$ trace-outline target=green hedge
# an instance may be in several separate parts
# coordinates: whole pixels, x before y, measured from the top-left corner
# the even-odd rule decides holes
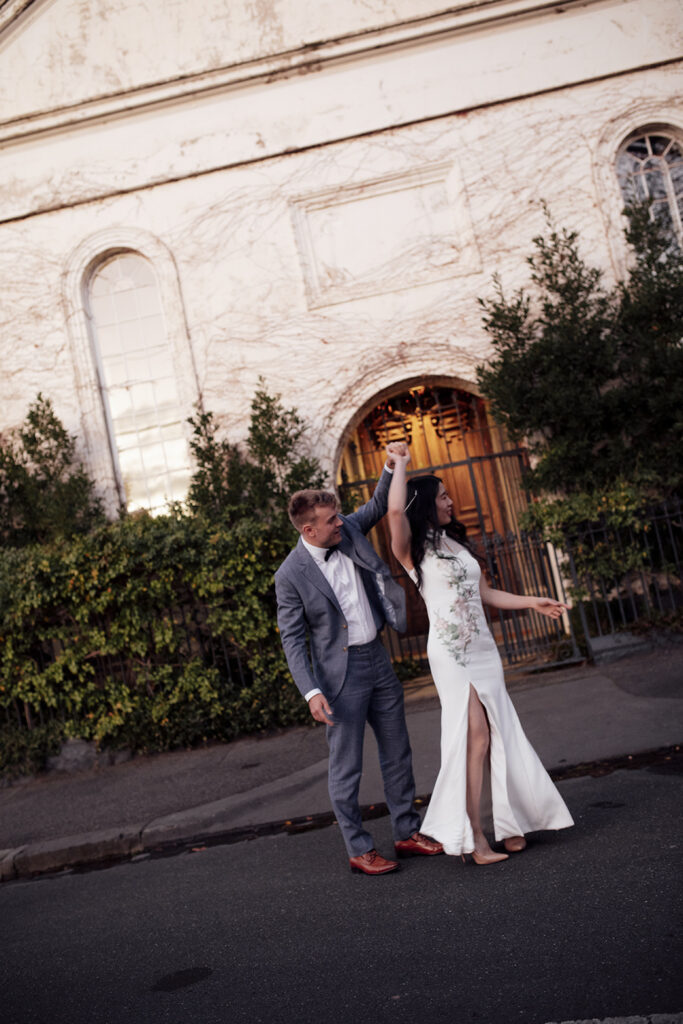
[[[246,518],[230,525],[179,513],[153,518],[141,512],[72,539],[0,553],[0,708],[0,774],[34,769],[68,737],[79,737],[112,748],[128,747],[134,751],[158,751],[309,720],[307,710],[288,673],[277,634],[271,576],[291,544],[266,523]]]

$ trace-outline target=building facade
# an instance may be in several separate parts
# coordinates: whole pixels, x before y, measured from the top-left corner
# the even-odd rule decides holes
[[[679,0],[474,0],[450,6],[431,0],[187,0],[158,5],[126,0],[6,0],[0,7],[0,256],[2,283],[0,431],[19,425],[38,391],[51,399],[109,506],[162,508],[169,498],[183,498],[191,470],[187,420],[199,402],[234,442],[245,436],[250,402],[260,379],[307,420],[315,454],[349,499],[376,473],[382,443],[397,435],[411,438],[416,466],[442,466],[468,524],[502,530],[515,517],[521,453],[512,450],[489,420],[475,384],[476,368],[490,353],[477,299],[491,294],[494,273],[509,292],[526,282],[531,239],[544,229],[543,202],[559,225],[579,231],[583,252],[613,281],[626,267],[621,209],[630,195],[646,196],[680,239],[683,186],[683,14]]]

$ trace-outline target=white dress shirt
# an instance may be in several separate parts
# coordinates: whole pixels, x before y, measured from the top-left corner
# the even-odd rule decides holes
[[[302,542],[314,559],[328,581],[338,601],[347,623],[349,634],[349,646],[371,642],[375,637],[377,632],[366,592],[356,566],[349,557],[336,550],[326,562],[325,555],[328,549],[313,546],[302,538]],[[313,688],[304,695],[307,702],[315,695],[322,692],[319,688]],[[384,471],[393,474],[393,469],[385,464]]]
[[[368,597],[358,569],[354,562],[337,548],[326,562],[325,557],[328,549],[312,545],[302,538],[302,542],[331,586],[348,626],[348,646],[360,645],[371,642],[375,638],[377,631]],[[304,694],[307,701],[316,694],[322,692],[318,687]]]

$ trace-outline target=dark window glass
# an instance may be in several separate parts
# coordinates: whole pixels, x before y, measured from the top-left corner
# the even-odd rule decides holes
[[[649,201],[652,216],[665,225],[673,241],[680,246],[683,242],[683,146],[674,136],[661,133],[645,133],[628,141],[617,158],[616,170],[624,202]]]

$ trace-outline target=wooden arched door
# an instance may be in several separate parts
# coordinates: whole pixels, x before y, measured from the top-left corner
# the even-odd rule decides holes
[[[484,399],[459,385],[425,380],[417,384],[397,388],[396,392],[384,397],[361,416],[350,431],[339,465],[337,483],[343,510],[349,512],[368,499],[381,472],[386,444],[396,440],[407,441],[411,451],[411,473],[433,473],[441,478],[454,501],[457,517],[468,527],[468,534],[476,543],[482,536],[516,531],[519,514],[528,502],[521,478],[527,463],[527,450],[510,445],[501,429],[489,415]],[[423,658],[427,629],[426,610],[414,587],[406,584],[405,575],[392,556],[386,523],[382,521],[372,533],[373,544],[406,588],[408,611],[408,632],[401,645],[401,655]]]

